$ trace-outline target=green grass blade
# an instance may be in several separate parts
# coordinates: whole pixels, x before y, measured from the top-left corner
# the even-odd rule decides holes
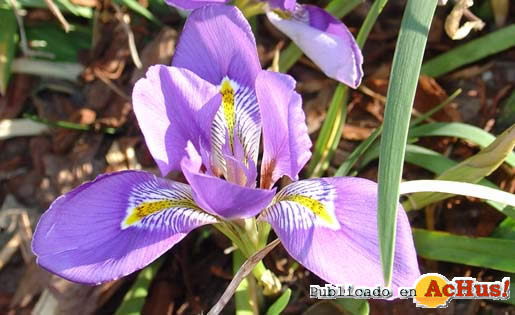
[[[291,289],[287,288],[283,293],[268,309],[266,313],[266,315],[280,315],[281,313],[286,307],[290,299],[291,295]]]
[[[326,118],[323,124],[319,135],[315,144],[312,157],[308,166],[308,177],[319,177],[327,168],[329,164],[329,161],[341,138],[341,134],[346,116],[347,104],[348,88],[340,83],[336,89],[331,100]]]
[[[0,95],[5,95],[11,74],[11,65],[16,49],[18,27],[15,15],[12,9],[8,9],[0,8],[0,29],[2,30],[0,33]]]
[[[504,239],[511,240],[515,241],[515,218],[509,217],[505,219],[504,219],[494,231],[491,236],[491,237]]]
[[[53,22],[42,22],[26,28],[27,39],[29,42],[34,41],[38,41],[45,44],[40,47],[33,47],[34,50],[51,53],[54,57],[52,61],[61,62],[78,62],[79,53],[82,51],[89,50],[91,46],[92,31],[91,28],[79,25],[71,24],[71,28],[70,32],[66,33],[62,30],[62,26]]]
[[[334,176],[344,176],[348,175],[353,166],[354,166],[360,157],[371,148],[376,148],[377,155],[379,147],[378,146],[374,146],[374,142],[382,132],[383,128],[383,123],[379,127],[374,130],[370,136],[359,144],[353,151],[346,160],[340,166],[336,172]],[[444,101],[436,106],[430,110],[424,113],[415,119],[410,122],[410,129],[434,114],[442,109],[447,105],[451,103],[462,91],[461,89],[458,89]]]
[[[508,272],[515,272],[515,241],[502,239],[481,237],[475,238],[455,235],[445,232],[422,230],[424,229],[413,229],[414,240],[418,255],[427,259],[443,261],[493,269]]]
[[[153,279],[157,273],[164,260],[165,259],[159,259],[141,271],[138,275],[136,280],[132,286],[129,290],[125,295],[122,301],[115,314],[116,315],[135,315],[140,314],[145,302],[146,298],[148,294],[148,289]]]
[[[462,45],[438,56],[426,62],[422,68],[422,73],[434,77],[441,76],[462,66],[468,64],[510,48],[515,46],[515,25],[511,25],[504,28]]]
[[[424,51],[430,26],[437,4],[437,0],[408,0],[403,16],[393,61],[387,95],[383,135],[381,139],[379,164],[378,211],[378,225],[380,249],[385,283],[388,287],[392,281],[393,261],[394,256],[397,216],[397,207],[404,155],[410,118]]]
[[[426,124],[413,128],[409,131],[409,138],[415,138],[425,136],[442,136],[455,137],[470,141],[478,144],[481,148],[485,148],[495,141],[496,137],[480,128],[468,124],[453,122],[455,123],[446,123],[442,122],[440,123],[432,123]],[[515,168],[515,154],[510,153],[506,159],[506,163]]]
[[[357,161],[363,154],[364,152],[368,150],[377,138],[381,133],[383,129],[382,123],[378,128],[376,128],[368,138],[360,143],[358,146],[340,166],[336,172],[334,176],[346,176]]]
[[[93,16],[93,8],[77,5],[72,3],[68,0],[57,0],[53,3],[64,13],[70,13],[79,17],[91,19]],[[17,0],[17,2],[21,7],[26,8],[41,8],[46,9],[48,7],[44,0]],[[9,2],[4,0],[0,0],[0,5]]]
[[[458,165],[458,162],[452,160],[444,156],[439,153],[426,148],[414,145],[407,145],[406,149],[405,162],[416,165],[439,175],[443,173],[447,170]],[[514,216],[513,211],[509,211],[511,207],[507,207],[503,204],[493,201],[484,201],[497,210],[508,216]],[[497,185],[486,179],[482,179],[478,183],[482,185],[497,189],[501,189]],[[409,200],[403,203],[403,206],[406,211],[412,210],[412,205]]]
[[[301,50],[292,41],[286,49],[281,52],[279,63],[279,72],[288,72],[290,68],[294,65],[303,54]],[[340,19],[354,9],[358,5],[363,1],[360,0],[332,0],[329,4],[325,9],[336,17]]]
[[[138,1],[134,0],[115,0],[116,3],[127,6],[130,9],[144,17],[158,26],[163,27],[164,25],[146,8],[141,5]]]
[[[483,149],[479,152],[456,165],[446,170],[435,178],[438,180],[446,180],[472,183],[476,183],[496,170],[503,162],[510,153],[511,155],[515,144],[515,125],[508,129],[487,147]],[[420,209],[432,203],[451,197],[452,195],[448,194],[420,192],[410,196],[409,203],[414,209]]]
[[[358,315],[368,315],[370,312],[370,307],[368,301],[363,299],[356,299],[345,298],[341,299],[337,299],[333,301],[339,305],[346,311],[345,314]]]

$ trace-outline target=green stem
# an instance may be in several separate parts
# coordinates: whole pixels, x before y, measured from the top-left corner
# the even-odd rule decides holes
[[[23,117],[49,126],[82,131],[89,131],[93,129],[91,125],[70,122],[68,121],[52,121],[42,118],[38,116],[25,113]],[[107,134],[114,134],[117,132],[117,128],[108,127],[100,129],[100,131]]]
[[[238,223],[229,222],[214,224],[214,226],[231,240],[235,246],[240,249],[244,256],[248,258],[263,247],[258,247],[259,243],[257,237],[251,236],[254,233],[245,228],[253,225],[247,223],[247,226],[242,226],[239,221]],[[265,267],[261,260],[254,268],[252,272],[255,277],[263,287],[265,295],[272,295],[278,293],[281,288],[281,284],[276,275]]]

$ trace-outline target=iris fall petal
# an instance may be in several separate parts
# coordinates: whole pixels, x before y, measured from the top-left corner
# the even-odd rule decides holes
[[[58,198],[42,216],[34,234],[32,246],[38,262],[42,267],[69,280],[87,284],[97,284],[122,277],[146,266],[186,236],[188,232],[201,225],[218,222],[216,218],[200,210],[193,201],[190,186],[158,178],[152,174],[140,171],[123,171],[97,177],[94,181],[82,185]]]
[[[262,213],[261,218],[269,222],[290,255],[322,279],[333,284],[349,284],[373,287],[384,283],[379,251],[377,225],[377,184],[367,179],[347,177],[302,180],[289,185],[278,193],[273,204]],[[395,293],[399,286],[411,286],[420,274],[418,267],[410,226],[406,213],[399,204],[392,287]]]

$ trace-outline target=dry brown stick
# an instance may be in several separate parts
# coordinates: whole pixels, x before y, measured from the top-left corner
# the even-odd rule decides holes
[[[0,270],[5,266],[12,256],[17,250],[20,245],[22,238],[19,232],[17,231],[2,249],[0,252]]]
[[[60,10],[55,4],[52,0],[45,0],[45,2],[47,5],[49,9],[54,15],[56,17],[63,27],[66,33],[68,33],[70,30],[70,26],[62,14]]]
[[[120,23],[121,23],[127,35],[128,39],[128,44],[131,57],[135,65],[138,69],[142,69],[142,63],[139,56],[135,42],[134,34],[130,27],[130,18],[128,14],[124,14],[121,10],[119,6],[114,2],[110,3],[114,8],[119,16]]]
[[[220,313],[225,306],[229,301],[242,280],[247,276],[248,276],[253,269],[273,248],[279,244],[279,238],[270,243],[265,247],[250,257],[245,262],[240,268],[221,297],[215,305],[211,309],[206,315],[216,315]]]

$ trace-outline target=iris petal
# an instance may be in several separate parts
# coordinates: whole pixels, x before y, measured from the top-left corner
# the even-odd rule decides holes
[[[263,120],[263,138],[264,150],[261,171],[261,187],[269,188],[283,175],[289,176],[292,180],[296,180],[300,171],[309,159],[311,155],[310,148],[312,144],[308,134],[300,95],[294,91],[295,81],[291,76],[268,71],[261,71],[256,81],[256,92],[258,97],[260,110]]]
[[[266,14],[271,23],[291,38],[299,47],[327,76],[346,84],[353,88],[357,88],[361,81],[363,74],[362,68],[363,58],[360,49],[351,33],[343,23],[332,16],[324,10],[312,5],[303,5],[297,7],[291,18],[283,18],[273,11]]]
[[[217,222],[216,218],[200,210],[193,200],[190,187],[186,185],[159,178],[152,174],[139,171],[125,171],[99,176],[93,181],[82,185],[57,199],[42,216],[35,231],[32,246],[38,262],[42,267],[71,281],[89,284],[97,284],[119,278],[146,266],[186,236],[191,230],[202,225]]]
[[[185,10],[195,9],[206,5],[213,4],[219,4],[226,3],[230,0],[166,0],[166,4],[182,9],[187,9]]]
[[[198,150],[203,145],[210,145],[210,131],[208,122],[212,121],[220,104],[221,98],[216,87],[189,70],[159,65],[150,67],[145,78],[138,81],[133,89],[133,107],[147,145],[163,175],[167,174],[172,170],[180,170],[180,162],[186,154],[185,149],[187,141],[192,141]]]
[[[269,222],[290,255],[322,279],[333,284],[351,284],[355,286],[374,286],[383,284],[383,276],[380,258],[377,229],[377,183],[361,178],[341,177],[297,181],[284,188],[274,199],[274,203],[263,212],[260,218]],[[392,287],[396,293],[399,286],[411,286],[420,274],[419,270],[409,222],[405,212],[399,204],[396,241]]]
[[[248,88],[253,88],[255,79],[261,68],[257,54],[257,50],[255,40],[249,24],[242,14],[236,7],[225,5],[207,5],[193,11],[186,22],[172,62],[173,66],[189,69],[199,76],[215,85],[219,85],[225,77],[229,78]]]
[[[237,219],[248,218],[256,215],[263,209],[269,205],[275,194],[275,189],[271,190],[257,189],[242,186],[227,181],[201,172],[202,159],[190,142],[187,149],[189,156],[184,158],[181,164],[183,172],[193,191],[193,197],[197,204],[210,213],[221,217],[225,219]]]
[[[277,8],[283,10],[291,11],[295,10],[296,4],[296,0],[269,0],[268,3],[269,3],[271,8]]]

